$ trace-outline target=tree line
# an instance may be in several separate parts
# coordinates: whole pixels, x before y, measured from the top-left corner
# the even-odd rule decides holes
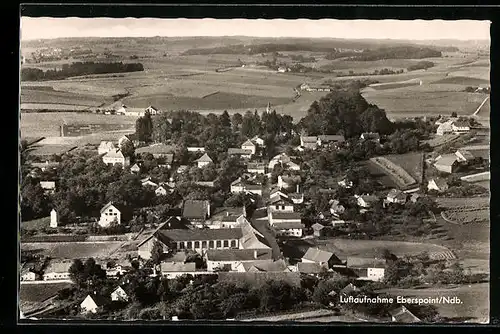
[[[346,60],[361,61],[373,61],[385,59],[418,59],[436,57],[442,57],[442,52],[437,50],[425,47],[405,46],[398,46],[396,47],[385,47],[369,50],[365,50],[362,52],[345,51],[339,52],[331,52],[324,58],[331,60],[342,58],[346,58]]]
[[[21,68],[21,80],[24,81],[60,80],[70,77],[94,74],[118,73],[142,71],[144,70],[143,64],[139,63],[106,62],[77,62],[70,64],[64,64],[60,70],[56,69],[43,71],[43,70],[36,68]]]

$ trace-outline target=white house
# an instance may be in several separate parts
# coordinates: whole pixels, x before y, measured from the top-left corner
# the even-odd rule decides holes
[[[111,293],[111,300],[114,301],[127,301],[129,300],[129,296],[127,294],[120,285]]]
[[[407,195],[403,192],[397,189],[391,189],[387,195],[386,200],[389,203],[401,204],[405,204],[407,199]]]
[[[144,187],[148,187],[157,188],[159,185],[156,183],[152,181],[148,178],[142,181],[142,186]]]
[[[258,136],[254,136],[252,139],[251,137],[251,141],[255,144],[259,146],[264,147],[265,145],[264,139],[263,139]]]
[[[200,152],[204,153],[205,152],[205,148],[203,147],[187,147],[187,151],[190,152]]]
[[[109,151],[116,150],[116,148],[112,141],[102,141],[101,142],[98,148],[98,154],[100,155],[108,153]]]
[[[104,163],[110,165],[114,165],[118,163],[125,167],[129,165],[130,165],[130,159],[129,157],[125,157],[122,152],[118,149],[117,149],[107,152],[102,158]]]
[[[151,106],[148,106],[145,110],[145,112],[149,112],[151,116],[152,115],[156,115],[160,113],[159,109],[155,108],[156,107],[149,105]]]
[[[340,259],[332,252],[324,250],[317,248],[310,247],[306,252],[302,258],[301,261],[305,263],[316,263],[320,265],[325,267],[330,268],[335,265],[338,265],[342,263]]]
[[[275,219],[273,223],[273,228],[278,236],[291,236],[300,238],[303,234],[304,225],[299,221],[290,221],[278,222]],[[273,213],[272,215],[273,219],[279,215],[288,214],[286,213]],[[294,212],[290,214],[296,215]]]
[[[434,178],[430,180],[429,179],[427,189],[430,190],[435,190],[439,192],[442,192],[447,190],[448,189],[448,185],[446,180],[444,179],[438,178]]]
[[[279,175],[278,178],[278,182],[277,184],[280,189],[288,189],[296,186],[299,184],[301,180],[300,176],[295,176]]]
[[[241,145],[241,149],[244,150],[250,150],[252,155],[254,155],[256,152],[256,146],[251,140],[247,140]]]
[[[375,281],[379,281],[383,280],[385,273],[385,260],[379,260],[371,258],[348,257],[346,263],[347,268],[354,272],[358,279],[363,280]]]
[[[140,171],[141,170],[138,164],[136,162],[130,169],[131,173],[138,174]]]
[[[244,191],[245,186],[243,181],[241,177],[239,177],[231,183],[230,189],[232,193],[240,193]]]
[[[446,173],[451,173],[455,172],[459,165],[457,156],[454,154],[445,154],[440,156],[435,160],[434,166],[438,171]]]
[[[71,267],[73,261],[61,261],[51,260],[45,269],[43,276],[43,280],[47,281],[54,280],[69,280],[70,278],[69,268]]]
[[[271,211],[292,212],[294,211],[294,206],[293,201],[286,197],[279,195],[275,196],[273,196],[270,200],[268,205],[268,209]]]
[[[448,134],[453,132],[452,126],[453,122],[454,121],[447,121],[439,124],[437,129],[436,130],[436,135],[442,136],[443,135]]]
[[[247,172],[257,174],[265,174],[266,170],[266,164],[264,163],[255,162],[251,162],[247,164]]]
[[[96,294],[91,295],[90,293],[82,302],[80,305],[81,312],[84,313],[97,313],[99,309],[100,308],[106,304],[107,302],[105,298]]]
[[[50,227],[53,228],[57,228],[58,224],[58,215],[55,209],[52,209],[50,213]]]
[[[464,120],[458,120],[452,123],[452,131],[457,134],[464,133],[466,133],[470,131],[470,124],[468,121]]]
[[[40,185],[46,194],[52,194],[54,193],[56,189],[56,185],[55,181],[40,181]]]
[[[231,249],[229,250],[208,250],[205,255],[207,266],[207,271],[225,270],[230,271],[236,271],[239,264],[243,262],[264,263],[272,262],[272,249]]]
[[[456,151],[455,154],[457,156],[457,160],[460,162],[465,162],[463,163],[469,162],[475,159],[474,155],[469,151],[468,150],[460,149]]]
[[[198,159],[196,160],[198,168],[202,168],[207,165],[214,162],[213,161],[206,153]]]
[[[99,222],[98,221],[99,226],[104,227],[109,227],[112,222],[116,222],[117,224],[121,224],[121,212],[111,203],[113,202],[109,202],[101,209],[100,214],[101,214]]]
[[[319,144],[318,143],[318,137],[316,136],[301,136],[300,138],[300,142],[301,142],[300,146],[307,149],[316,149]]]
[[[163,187],[165,186],[160,186],[155,190],[155,194],[158,196],[165,196],[167,194],[167,190]]]
[[[356,195],[354,196],[357,200],[357,203],[360,207],[365,208],[369,208],[378,201],[378,197],[374,195]]]

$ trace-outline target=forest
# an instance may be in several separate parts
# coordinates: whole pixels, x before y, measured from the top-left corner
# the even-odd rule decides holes
[[[365,50],[362,52],[353,52],[349,51],[345,52],[333,52],[328,54],[325,59],[332,59],[347,58],[347,60],[360,61],[373,61],[387,59],[418,59],[436,57],[442,57],[442,52],[437,50],[425,47],[405,46],[398,46],[396,47],[385,47],[377,49]]]
[[[142,71],[144,70],[143,64],[139,63],[106,62],[101,62],[97,63],[93,62],[77,62],[70,64],[63,64],[61,70],[56,69],[43,71],[43,70],[36,68],[21,68],[21,80],[26,81],[60,80],[65,78],[85,75],[98,74],[120,73]]]

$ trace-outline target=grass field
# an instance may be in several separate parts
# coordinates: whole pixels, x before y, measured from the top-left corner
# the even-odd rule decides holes
[[[467,224],[471,223],[471,224],[483,222],[488,221],[490,217],[490,212],[489,208],[471,209],[464,209],[461,208],[457,209],[453,209],[445,211],[442,213],[446,219],[459,224]]]
[[[60,113],[22,113],[20,121],[21,135],[31,137],[58,137],[60,134],[59,126],[65,122],[68,124],[117,124],[130,125],[131,128],[135,126],[136,119],[132,117],[127,117],[116,115],[108,115],[85,113],[80,113],[62,112]]]
[[[53,258],[64,259],[70,259],[79,258],[83,259],[91,257],[98,258],[107,258],[117,249],[121,246],[122,242],[116,242],[109,241],[105,242],[72,242],[62,243],[64,242],[56,243],[21,243],[21,250],[26,250]]]
[[[449,76],[445,78],[434,82],[436,84],[451,84],[469,86],[485,86],[489,84],[489,80],[487,80],[476,78],[471,77],[455,76]]]
[[[110,103],[111,99],[107,99],[102,97],[83,93],[78,94],[78,93],[51,90],[51,89],[36,87],[25,87],[21,89],[21,103],[52,104],[74,105],[81,106],[91,106],[96,107],[106,103]]]
[[[36,156],[45,156],[55,154],[59,155],[63,154],[72,150],[77,146],[73,145],[44,145],[36,144],[31,148],[33,148],[30,152],[31,155]]]
[[[441,197],[436,199],[436,201],[440,207],[449,208],[462,208],[469,207],[473,208],[484,207],[489,207],[490,203],[490,198],[488,197],[461,198],[447,198]]]
[[[424,165],[423,164],[423,153],[417,153],[409,153],[405,154],[389,155],[385,156],[385,158],[404,169],[409,175],[415,179],[417,183],[422,183]]]
[[[457,297],[463,302],[459,304],[449,304],[445,303],[437,304],[433,304],[436,306],[440,316],[447,322],[457,322],[461,323],[466,322],[478,322],[485,323],[489,321],[489,283],[483,283],[479,284],[474,284],[470,286],[466,285],[454,288],[443,288],[413,289],[401,289],[395,288],[379,290],[379,292],[387,293],[394,296],[420,297],[424,298],[428,297],[432,298],[441,296],[452,297]]]
[[[376,90],[397,89],[407,87],[420,86],[420,80],[416,79],[412,79],[412,80],[397,82],[393,82],[374,84],[370,85],[369,87],[375,90]]]
[[[53,283],[49,284],[21,284],[20,286],[19,297],[22,302],[41,302],[57,294],[57,292],[72,285],[71,283]]]
[[[382,249],[387,249],[397,256],[417,254],[421,253],[425,251],[430,253],[437,252],[445,252],[449,250],[446,247],[427,243],[421,243],[397,241],[375,240],[360,240],[338,239],[332,239],[328,240],[317,240],[316,243],[320,248],[333,251],[335,254],[339,253],[344,256],[376,257]]]
[[[48,228],[50,224],[50,215],[49,217],[45,217],[29,221],[23,221],[20,223],[20,227],[29,230],[39,230],[44,228]]]

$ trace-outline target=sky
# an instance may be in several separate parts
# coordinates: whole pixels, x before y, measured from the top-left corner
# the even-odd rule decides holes
[[[39,18],[21,17],[21,40],[26,40],[69,37],[143,37],[164,36],[169,37],[192,36],[244,36],[267,37],[337,38],[356,39],[392,39],[425,40],[450,39],[465,40],[490,40],[490,21],[459,20],[455,21],[433,20],[416,20],[412,21],[394,20],[337,20],[329,19],[313,20],[305,19],[293,20],[275,19],[269,20],[257,19],[176,19],[138,18],[51,18],[43,17]]]

